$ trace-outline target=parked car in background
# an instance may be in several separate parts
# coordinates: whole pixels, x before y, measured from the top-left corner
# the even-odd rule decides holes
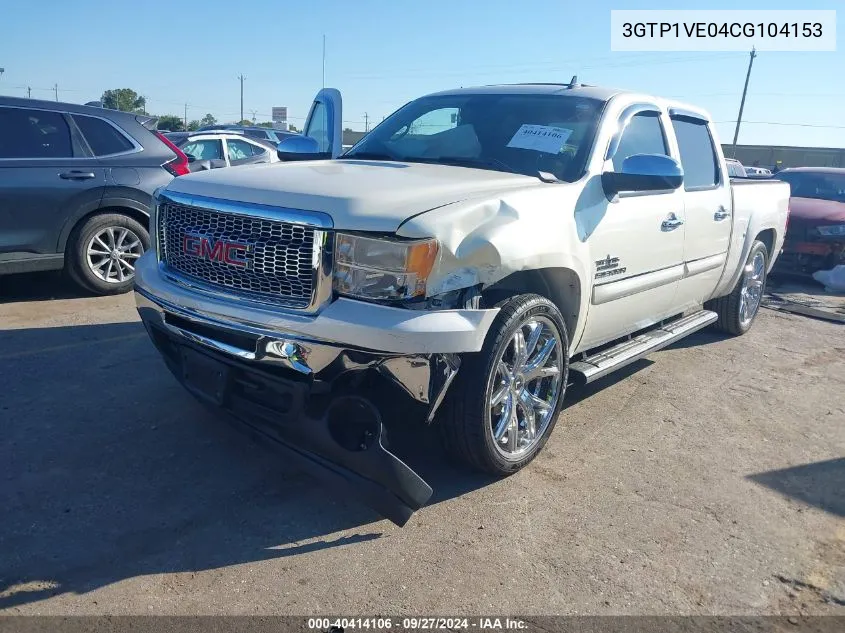
[[[392,451],[386,440],[388,424],[407,424],[413,410],[440,432],[446,451],[469,467],[504,477],[524,467],[539,453],[556,424],[569,382],[589,383],[709,325],[738,336],[752,328],[771,267],[782,247],[790,189],[780,181],[729,180],[712,117],[697,107],[644,95],[573,83],[489,86],[448,91],[415,99],[396,111],[342,156],[341,94],[333,89],[320,90],[302,133],[277,147],[284,164],[195,174],[175,180],[156,194],[155,248],[138,265],[136,301],[147,331],[171,371],[194,395],[287,449],[286,456],[348,492],[353,489],[385,516],[401,525],[430,498],[432,488]],[[391,396],[408,398],[401,408],[391,406]]]
[[[747,177],[756,178],[768,178],[772,176],[772,171],[768,169],[754,166],[744,166]]]
[[[734,178],[744,178],[748,176],[744,167],[741,162],[735,159],[730,159],[726,158],[726,164],[727,170],[729,177]]]
[[[0,96],[0,274],[65,269],[77,283],[95,294],[113,294],[128,291],[132,286],[136,261],[149,247],[149,210],[154,190],[176,177],[190,172],[186,155],[155,129],[155,118],[89,106]]]
[[[218,168],[233,167],[252,164],[279,162],[274,143],[268,141],[250,138],[242,134],[228,131],[209,131],[205,132],[172,132],[164,135],[185,153],[189,161],[189,167],[192,172]]]
[[[264,140],[272,142],[276,144],[285,138],[298,135],[296,133],[257,126],[241,126],[233,124],[213,124],[215,125],[205,126],[198,129],[199,132],[217,130],[238,131],[251,138]]]
[[[774,174],[773,178],[789,183],[791,188],[789,229],[787,233],[783,256],[779,262],[777,270],[783,272],[810,274],[818,270],[831,268],[845,262],[845,168],[802,167],[785,169]]]

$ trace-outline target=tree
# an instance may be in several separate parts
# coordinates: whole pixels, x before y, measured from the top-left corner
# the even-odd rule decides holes
[[[350,128],[348,127],[343,129],[343,132],[352,132],[354,131]]]
[[[193,120],[189,122],[188,127],[188,131],[194,131],[198,130],[201,125],[201,121]]]
[[[290,125],[289,123],[288,131],[293,132],[298,132],[301,130],[297,129],[294,125]]]
[[[175,115],[163,115],[158,118],[157,129],[173,131],[184,131],[184,124],[182,118]]]
[[[130,112],[142,112],[145,108],[145,98],[137,94],[134,90],[125,88],[108,90],[103,93],[101,100],[104,108]]]
[[[250,127],[254,126],[252,121],[247,119],[243,119],[237,123],[237,125],[242,126],[246,126]]]
[[[199,126],[206,126],[215,125],[217,122],[216,118],[212,114],[208,113],[199,121]]]
[[[274,127],[274,123],[270,121],[267,121],[263,122],[257,123],[257,126],[260,127],[268,128],[272,128]]]

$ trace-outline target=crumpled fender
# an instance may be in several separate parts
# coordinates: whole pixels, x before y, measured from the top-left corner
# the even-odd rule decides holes
[[[575,219],[575,210],[581,188],[576,185],[539,183],[540,185],[505,193],[494,198],[468,200],[447,205],[408,219],[396,230],[399,236],[411,238],[437,237],[440,242],[439,259],[428,281],[427,295],[434,296],[450,291],[479,285],[487,287],[516,272],[552,268],[565,268],[576,272],[582,287],[579,324],[571,338],[578,340],[586,313],[590,292],[587,246],[579,239]]]

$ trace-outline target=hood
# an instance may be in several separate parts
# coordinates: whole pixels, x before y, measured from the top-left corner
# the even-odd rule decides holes
[[[827,200],[814,198],[792,197],[790,200],[790,214],[791,218],[798,218],[816,223],[831,222],[845,222],[845,203],[832,200]]]
[[[417,214],[452,203],[472,198],[494,195],[498,192],[532,186],[547,186],[534,177],[488,170],[418,163],[347,160],[288,162],[205,171],[178,177],[167,186],[168,191],[214,198],[326,213],[331,215],[336,229],[382,232],[395,232],[402,222]]]

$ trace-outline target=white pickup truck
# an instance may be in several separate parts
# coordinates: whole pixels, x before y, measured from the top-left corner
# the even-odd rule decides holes
[[[592,381],[710,324],[735,336],[749,330],[759,307],[767,275],[782,247],[788,215],[789,185],[776,181],[730,181],[712,121],[704,110],[650,96],[584,85],[570,84],[502,85],[440,92],[407,103],[341,156],[341,97],[334,89],[319,92],[302,136],[285,139],[277,148],[283,163],[193,174],[177,178],[157,193],[151,220],[154,248],[136,266],[136,301],[145,326],[173,373],[194,394],[275,442],[292,459],[347,492],[352,491],[401,526],[433,493],[424,480],[386,447],[385,426],[406,421],[385,418],[385,403],[407,397],[442,434],[446,451],[472,467],[504,476],[521,469],[539,453],[555,426],[568,384]]]

